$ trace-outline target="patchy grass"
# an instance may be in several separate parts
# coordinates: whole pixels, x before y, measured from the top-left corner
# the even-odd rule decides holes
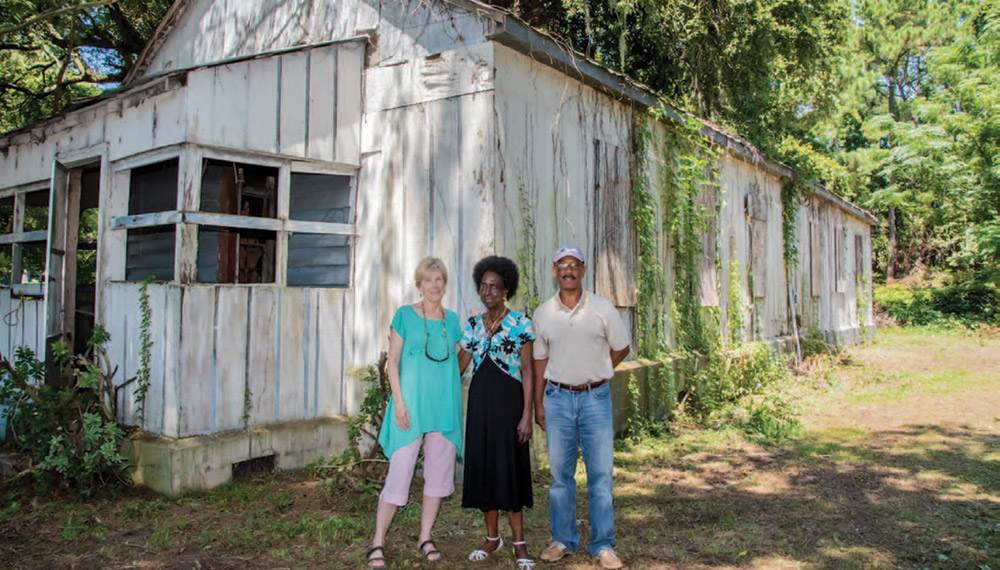
[[[817,358],[802,368],[808,372],[769,388],[770,392],[720,413],[706,428],[682,420],[671,425],[669,434],[621,445],[616,455],[615,494],[619,551],[629,568],[672,569],[1000,569],[1000,389],[1000,338],[952,330],[891,329],[879,332],[875,342],[835,357]],[[60,496],[33,497],[6,492],[0,505],[0,568],[361,568],[372,526],[376,494],[342,487],[306,471],[236,483],[215,491],[170,500],[135,488],[82,501]],[[465,557],[485,533],[479,513],[461,509],[457,495],[445,501],[435,535],[446,559],[437,569],[467,568]],[[398,511],[387,550],[392,568],[428,568],[416,552],[420,479],[415,480],[410,505]],[[527,538],[536,554],[548,541],[547,471],[536,472],[535,507],[526,512]],[[773,438],[749,428],[749,419],[777,395],[795,410],[770,411],[768,417],[795,419],[798,427]],[[546,569],[590,569],[599,567],[581,553]],[[512,568],[514,559],[507,550],[476,566],[485,569]],[[586,492],[578,492],[582,537],[587,538]]]

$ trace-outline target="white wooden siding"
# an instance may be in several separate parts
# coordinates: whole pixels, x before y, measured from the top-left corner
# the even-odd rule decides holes
[[[13,362],[15,349],[21,346],[26,346],[32,350],[36,356],[44,356],[45,325],[44,320],[44,301],[36,297],[24,297],[12,295],[10,287],[0,287],[0,351],[6,357]]]
[[[563,243],[577,244],[591,258],[595,249],[593,238],[596,173],[595,140],[623,149],[631,148],[631,114],[628,108],[591,88],[504,46],[495,45],[499,176],[494,179],[496,195],[495,223],[497,228],[497,252],[515,259],[523,247],[524,207],[531,211],[534,219],[536,272],[541,301],[555,293],[556,285],[551,276],[551,254]],[[593,267],[588,267],[584,285],[591,290],[594,286]]]
[[[355,302],[351,292],[333,289],[285,289],[269,286],[213,285],[190,286],[151,284],[148,288],[152,313],[150,331],[153,341],[150,384],[142,428],[176,438],[272,423],[333,416],[348,412],[342,397],[346,369],[355,359],[352,336],[353,315],[346,309]],[[116,300],[106,320],[111,337],[108,348],[113,361],[120,367],[116,380],[120,384],[135,376],[139,370],[140,344],[139,283],[111,283],[108,294]],[[138,422],[134,403],[136,383],[132,383],[122,392],[122,411],[128,423]],[[249,398],[249,407],[244,409],[244,398]]]
[[[236,0],[193,0],[188,6],[155,54],[145,72],[146,76],[207,64],[233,58],[327,41],[348,39],[367,32],[375,32],[379,44],[373,65],[390,65],[468,45],[484,42],[489,29],[489,21],[447,3],[422,0],[344,0],[321,2],[313,0],[264,0],[260,2],[243,2]]]

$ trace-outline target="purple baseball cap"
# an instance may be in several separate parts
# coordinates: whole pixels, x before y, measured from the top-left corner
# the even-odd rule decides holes
[[[561,258],[569,256],[578,259],[581,263],[585,263],[585,258],[580,248],[574,245],[561,245],[556,251],[553,257],[553,263],[556,263]]]

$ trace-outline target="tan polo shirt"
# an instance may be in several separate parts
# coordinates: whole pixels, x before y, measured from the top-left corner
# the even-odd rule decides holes
[[[537,308],[532,317],[535,335],[533,358],[537,360],[549,359],[544,376],[548,380],[574,385],[611,378],[614,373],[609,351],[625,349],[630,343],[629,333],[616,308],[607,300],[597,295],[584,291],[579,303],[571,310],[562,303],[558,293]]]

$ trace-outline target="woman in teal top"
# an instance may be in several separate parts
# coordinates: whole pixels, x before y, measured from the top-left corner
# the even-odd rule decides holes
[[[430,536],[442,498],[454,493],[454,471],[456,455],[461,455],[463,444],[460,379],[457,356],[457,344],[461,334],[459,320],[454,312],[444,309],[441,303],[447,282],[447,272],[439,258],[427,257],[418,264],[415,274],[415,283],[422,296],[422,302],[398,308],[392,320],[387,369],[392,394],[378,439],[389,459],[389,468],[379,502],[372,546],[367,555],[368,567],[385,568],[384,538],[397,508],[406,504],[415,464],[422,445],[424,452],[424,488],[418,549],[428,561],[438,562],[441,556]]]

